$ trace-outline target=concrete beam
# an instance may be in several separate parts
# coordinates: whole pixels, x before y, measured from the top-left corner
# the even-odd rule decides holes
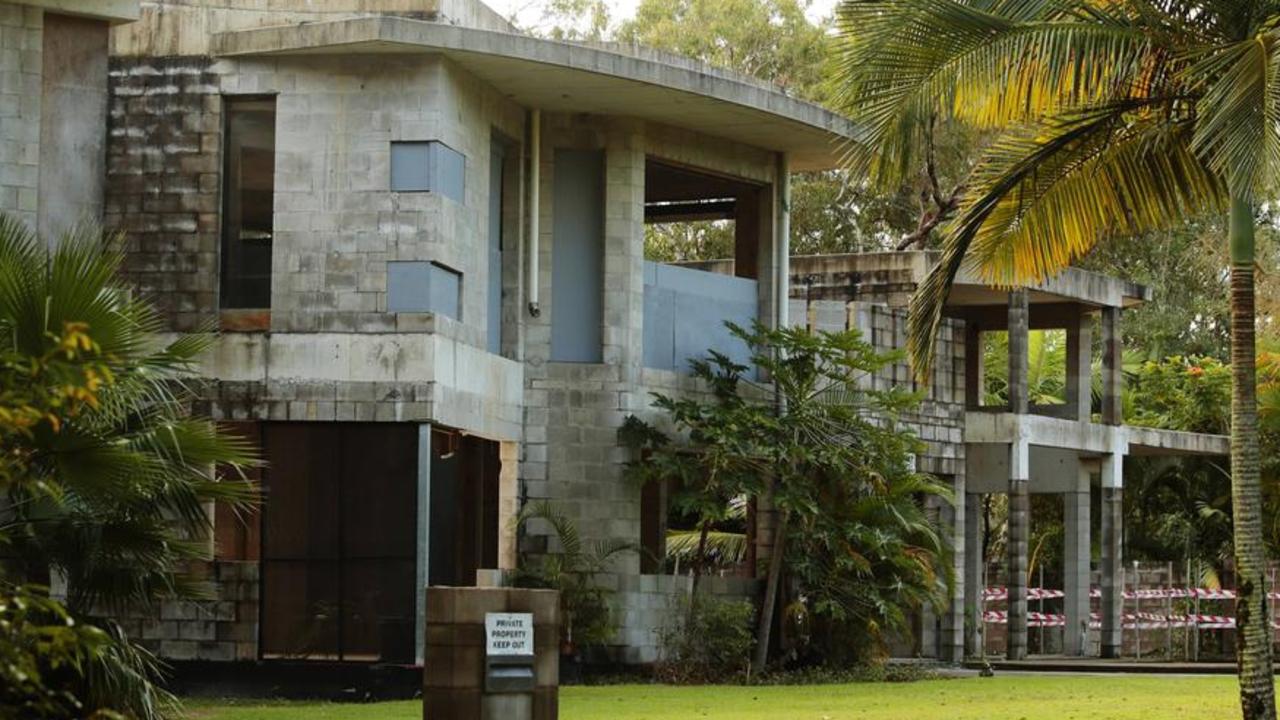
[[[1008,443],[1023,435],[1031,445],[1069,449],[1091,454],[1099,454],[1117,451],[1145,455],[1210,455],[1225,456],[1229,454],[1229,438],[1223,436],[1127,426],[1111,426],[1032,414],[1016,415],[1008,412],[968,411],[965,415],[965,443]]]

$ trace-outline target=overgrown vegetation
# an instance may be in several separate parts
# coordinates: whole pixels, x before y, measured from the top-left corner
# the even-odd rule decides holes
[[[681,684],[719,684],[745,681],[748,677],[754,638],[753,626],[756,613],[754,603],[744,600],[721,599],[699,593],[684,599],[685,608],[677,608],[669,615],[670,623],[660,631],[660,643],[663,655],[654,668],[655,678],[662,682]]]
[[[546,552],[521,555],[514,584],[519,587],[554,589],[559,592],[561,614],[561,655],[577,657],[582,651],[605,645],[611,640],[616,627],[609,603],[613,592],[598,582],[596,575],[605,571],[616,556],[635,549],[631,543],[616,539],[608,539],[589,543],[582,540],[574,523],[549,502],[541,501],[526,505],[516,519],[517,525],[524,529],[531,523],[541,523],[551,530],[550,540],[554,543]]]
[[[160,662],[124,635],[108,615],[113,611],[171,597],[200,598],[205,588],[187,579],[184,562],[207,558],[210,523],[204,504],[227,501],[244,510],[254,501],[253,489],[235,471],[255,462],[251,448],[188,412],[189,391],[182,383],[211,338],[191,335],[163,343],[161,317],[117,279],[121,256],[91,228],[60,237],[51,250],[18,220],[0,215],[0,437],[4,450],[0,468],[0,487],[6,512],[0,531],[0,716],[17,718],[126,717],[147,720],[175,715],[176,702],[158,686]],[[47,586],[56,576],[65,588],[65,599],[51,597]],[[214,467],[230,468],[230,478],[215,476]]]
[[[877,638],[887,632],[907,633],[910,609],[938,602],[949,586],[946,558],[950,548],[923,508],[926,498],[948,498],[948,490],[934,479],[911,469],[911,457],[922,445],[897,419],[916,405],[919,397],[903,389],[873,390],[865,380],[898,356],[878,352],[855,331],[814,334],[803,328],[769,329],[759,325],[751,329],[732,328],[751,350],[750,368],[715,352],[691,366],[706,393],[677,397],[654,395],[666,429],[632,420],[627,435],[638,455],[627,472],[640,483],[667,483],[676,490],[679,506],[692,510],[704,539],[738,498],[772,509],[775,515],[752,669],[764,668],[775,608],[785,606],[792,629],[782,653],[791,661],[845,663],[861,660],[879,650]],[[705,541],[694,564],[695,579],[704,562]],[[770,383],[755,381],[757,369]]]

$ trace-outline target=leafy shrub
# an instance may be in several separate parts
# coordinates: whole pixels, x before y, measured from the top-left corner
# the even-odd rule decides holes
[[[679,612],[672,615],[678,620],[662,630],[661,641],[663,657],[655,669],[658,679],[665,682],[689,684],[740,682],[747,677],[754,643],[754,629],[755,607],[751,602],[743,600],[725,600],[699,595],[684,602]]]

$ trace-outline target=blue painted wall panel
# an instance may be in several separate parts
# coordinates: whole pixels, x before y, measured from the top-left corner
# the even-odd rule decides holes
[[[644,364],[648,368],[688,371],[690,360],[706,356],[709,349],[716,350],[743,364],[748,364],[749,350],[743,342],[733,336],[724,323],[730,321],[748,328],[758,316],[757,281],[663,264],[647,262],[645,268]]]
[[[602,363],[604,216],[603,151],[558,149],[554,153],[552,230],[551,361]]]

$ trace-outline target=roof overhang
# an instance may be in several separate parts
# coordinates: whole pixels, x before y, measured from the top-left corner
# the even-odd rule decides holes
[[[399,17],[369,17],[226,32],[213,36],[213,54],[225,57],[243,57],[318,54],[436,54],[445,55],[519,104],[546,111],[626,116],[701,132],[772,151],[789,153],[791,170],[821,170],[838,166],[843,147],[853,135],[853,122],[835,113],[786,94],[768,84],[693,61],[639,48],[566,42]]]
[[[104,21],[114,24],[134,21],[140,18],[140,0],[96,0],[92,3],[81,0],[15,0],[17,4],[40,8],[54,13]]]
[[[1229,438],[1225,436],[1123,425],[1115,426],[1028,414],[1022,415],[1004,412],[969,411],[965,413],[965,442],[1007,444],[1024,440],[1030,445],[1075,451],[1085,455],[1111,453],[1134,455],[1195,456],[1227,456],[1230,452]]]

